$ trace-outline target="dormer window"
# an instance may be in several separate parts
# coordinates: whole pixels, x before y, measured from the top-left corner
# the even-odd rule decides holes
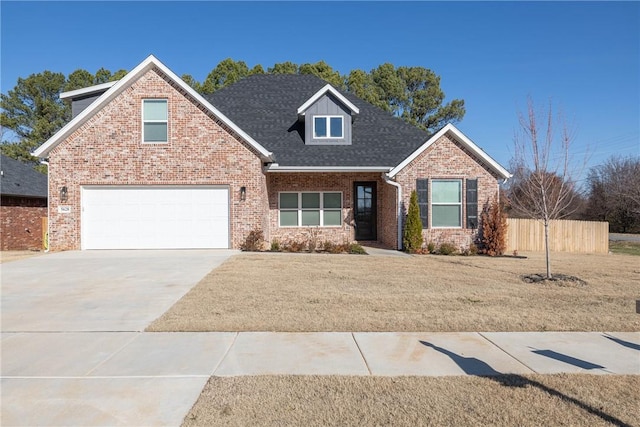
[[[313,125],[313,132],[314,138],[344,138],[344,123],[343,116],[314,116]]]
[[[335,88],[328,84],[310,97],[297,111],[299,121],[304,122],[304,141],[306,145],[352,145],[352,125],[355,118],[359,113],[359,109]]]

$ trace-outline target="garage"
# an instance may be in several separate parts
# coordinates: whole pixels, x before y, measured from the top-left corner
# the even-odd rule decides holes
[[[202,186],[82,186],[81,245],[83,249],[182,249],[229,248],[229,187]]]

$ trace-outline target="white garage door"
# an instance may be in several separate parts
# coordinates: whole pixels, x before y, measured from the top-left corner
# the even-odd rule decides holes
[[[83,249],[165,249],[198,248],[229,248],[229,199],[228,188],[204,186],[160,186],[114,187],[86,186],[82,188],[82,199],[81,236]]]

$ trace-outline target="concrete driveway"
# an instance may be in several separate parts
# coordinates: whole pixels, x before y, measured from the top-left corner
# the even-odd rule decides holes
[[[144,328],[164,312],[212,269],[234,253],[230,251],[107,251],[58,253],[2,264],[2,310],[0,402],[0,426],[44,426],[59,425],[96,426],[179,426],[198,397],[210,376],[269,375],[482,375],[548,373],[640,374],[640,332],[523,332],[519,333],[341,332],[294,333],[276,332],[144,333]]]
[[[237,251],[223,250],[177,250],[171,251],[79,251],[56,253],[2,264],[2,290],[1,307],[3,332],[135,331],[141,331],[176,302],[209,272]]]
[[[92,426],[131,425],[179,425],[233,341],[235,334],[186,334],[142,333],[145,327],[168,309],[214,268],[238,251],[226,250],[187,250],[181,251],[94,251],[57,253],[1,264],[1,384],[0,426],[23,425],[75,425]]]

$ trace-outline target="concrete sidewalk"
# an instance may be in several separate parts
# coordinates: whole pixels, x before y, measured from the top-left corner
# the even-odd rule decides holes
[[[600,332],[460,333],[274,333],[268,332],[210,333],[77,332],[63,333],[2,333],[2,425],[180,425],[210,376],[277,375],[349,375],[406,376],[485,375],[547,373],[640,374],[640,332],[598,333]]]
[[[178,426],[196,401],[210,376],[279,375],[351,375],[404,376],[483,375],[545,373],[640,374],[640,333],[349,333],[272,333],[268,332],[216,333],[149,333],[141,332],[214,268],[238,252],[226,250],[197,250],[193,251],[94,251],[56,253],[2,264],[1,316],[0,425],[163,426]],[[374,250],[373,256],[409,256],[404,253]]]

